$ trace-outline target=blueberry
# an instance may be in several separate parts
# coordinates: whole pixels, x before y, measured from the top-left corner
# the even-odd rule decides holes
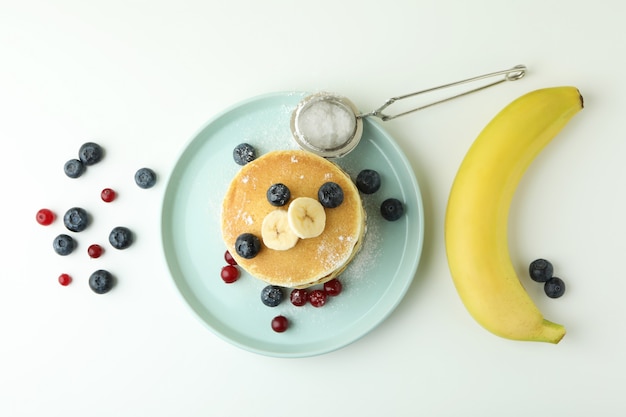
[[[155,185],[157,177],[155,172],[152,169],[143,167],[136,171],[135,176],[135,181],[137,185],[141,188],[146,189],[153,187]]]
[[[289,188],[285,185],[281,183],[271,185],[266,194],[268,200],[271,205],[276,206],[284,206],[289,200],[291,195]]]
[[[250,259],[255,257],[259,252],[261,248],[261,244],[258,237],[250,233],[243,233],[237,237],[235,244],[235,249],[238,255],[246,259]]]
[[[112,229],[109,235],[109,241],[112,246],[117,249],[126,249],[131,245],[133,241],[133,237],[132,233],[129,229],[125,227],[120,226]]]
[[[261,300],[266,306],[271,307],[276,307],[283,301],[284,295],[281,287],[272,285],[268,285],[262,289],[261,294]]]
[[[76,159],[71,159],[65,163],[64,167],[64,171],[67,176],[71,178],[78,178],[84,173],[85,169],[84,164],[80,160]]]
[[[251,145],[247,143],[242,143],[238,145],[233,149],[233,158],[235,162],[239,165],[245,165],[250,162],[256,159],[256,149]]]
[[[318,200],[324,207],[329,208],[335,208],[342,204],[344,198],[344,194],[342,189],[337,183],[331,182],[326,182],[319,188],[318,193]]]
[[[563,280],[557,277],[551,277],[545,282],[544,286],[544,290],[547,296],[551,298],[557,298],[561,297],[564,293],[566,288]]]
[[[358,175],[356,179],[356,185],[359,190],[365,194],[372,194],[376,192],[380,188],[381,184],[381,179],[379,174],[377,171],[370,169],[366,169],[361,171]]]
[[[101,160],[103,156],[103,152],[102,148],[98,144],[91,142],[87,142],[80,147],[79,152],[79,158],[82,163],[86,166],[93,165],[97,163]]]
[[[99,294],[103,294],[109,292],[113,287],[115,282],[114,278],[108,271],[104,270],[98,270],[91,274],[89,281],[89,286],[95,293]]]
[[[529,269],[529,274],[532,279],[537,282],[545,282],[553,276],[553,265],[548,261],[544,259],[537,259],[530,264]]]
[[[75,247],[75,243],[72,237],[65,234],[61,234],[54,238],[53,247],[56,253],[63,256],[69,255],[73,251]]]
[[[404,208],[402,203],[398,199],[392,198],[388,198],[390,199],[385,200],[381,205],[380,211],[383,218],[389,221],[395,221],[399,219],[403,216],[404,212]]]
[[[77,207],[73,207],[68,210],[65,214],[63,219],[65,227],[69,230],[75,232],[80,232],[84,230],[88,226],[89,222],[89,217],[87,213],[84,209]]]

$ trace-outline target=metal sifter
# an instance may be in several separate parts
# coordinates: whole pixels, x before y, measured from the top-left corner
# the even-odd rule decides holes
[[[360,141],[363,131],[363,118],[371,116],[377,117],[384,121],[390,120],[441,103],[508,81],[515,81],[523,78],[526,73],[526,66],[518,65],[513,68],[486,74],[408,94],[390,98],[382,105],[373,111],[366,113],[360,113],[356,106],[348,99],[339,95],[323,92],[313,94],[306,97],[297,105],[291,116],[291,129],[295,140],[301,148],[327,158],[342,157],[354,149]],[[382,112],[396,102],[402,100],[435,91],[502,75],[502,79],[406,111],[391,115]]]

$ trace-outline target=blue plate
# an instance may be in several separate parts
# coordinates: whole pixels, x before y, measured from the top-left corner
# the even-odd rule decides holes
[[[165,257],[175,284],[185,301],[208,328],[227,341],[249,351],[276,357],[302,357],[323,354],[345,346],[362,337],[382,322],[401,301],[414,277],[422,251],[424,227],[423,206],[418,184],[410,164],[392,138],[377,123],[364,119],[364,132],[361,142],[353,152],[337,161],[354,179],[361,169],[375,169],[381,174],[383,185],[374,195],[363,195],[368,227],[361,250],[340,278],[344,289],[340,295],[328,299],[325,306],[317,309],[311,306],[295,307],[287,300],[273,309],[260,302],[260,293],[265,284],[244,272],[237,282],[225,285],[220,276],[225,248],[221,239],[220,222],[221,201],[230,182],[240,167],[232,160],[232,150],[239,143],[246,142],[255,146],[260,154],[279,149],[296,149],[289,127],[291,112],[306,94],[293,92],[266,95],[243,102],[227,110],[212,120],[197,133],[180,156],[168,181],[162,211],[162,240]],[[382,201],[393,196],[404,202],[406,216],[395,222],[385,221],[380,215],[379,208]],[[270,326],[272,318],[282,314],[290,320],[290,328],[284,333],[275,333]]]

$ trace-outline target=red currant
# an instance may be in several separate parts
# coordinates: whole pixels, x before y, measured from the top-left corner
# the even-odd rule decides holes
[[[290,300],[293,305],[298,306],[303,306],[307,303],[308,299],[308,293],[306,289],[294,289],[290,294]]]
[[[103,253],[103,248],[99,245],[95,244],[93,244],[88,247],[88,255],[92,258],[99,258]]]
[[[228,250],[226,250],[224,254],[224,258],[226,262],[230,265],[237,265],[237,263],[236,261]]]
[[[337,279],[333,279],[323,284],[325,285],[324,286],[324,290],[328,296],[336,296],[340,294],[342,290],[342,286],[341,282]]]
[[[289,326],[289,322],[287,318],[283,316],[277,316],[272,319],[271,325],[272,329],[276,332],[281,333],[287,330]]]
[[[47,209],[43,209],[39,210],[36,215],[36,221],[41,225],[47,226],[51,224],[52,224],[55,219],[55,215],[54,214],[51,210]]]
[[[70,275],[63,273],[58,278],[59,283],[63,286],[65,286],[69,285],[72,281],[72,279]]]
[[[325,305],[327,299],[327,295],[325,291],[321,290],[317,289],[319,290],[313,290],[309,295],[309,301],[313,307],[321,307]]]
[[[108,203],[113,201],[116,197],[116,192],[110,188],[106,188],[102,190],[101,194],[101,198],[103,201]]]
[[[233,283],[239,278],[239,271],[237,267],[233,265],[227,265],[222,268],[221,273],[221,277],[224,282],[228,284]]]

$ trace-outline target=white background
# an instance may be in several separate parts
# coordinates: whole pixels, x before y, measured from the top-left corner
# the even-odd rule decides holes
[[[0,179],[2,186],[0,257],[0,415],[5,416],[418,416],[623,416],[625,412],[625,319],[624,235],[626,223],[624,114],[626,110],[624,5],[621,1],[526,0],[513,2],[449,0],[359,1],[318,0],[306,3],[287,0],[170,1],[156,0],[60,1],[0,0]],[[402,303],[382,325],[350,346],[325,355],[301,359],[280,359],[256,355],[230,345],[205,328],[178,295],[163,258],[159,234],[160,208],[169,173],[192,135],[215,114],[243,99],[273,91],[339,91],[368,111],[390,97],[523,63],[529,67],[528,77],[384,124],[412,163],[422,190],[426,217],[425,248],[415,279]],[[513,342],[493,336],[474,322],[464,308],[449,277],[443,239],[443,221],[449,188],[464,154],[483,126],[508,102],[534,88],[575,84],[585,97],[585,107],[532,164],[513,201],[510,220],[510,252],[525,286],[547,318],[566,325],[568,333],[559,345]],[[93,261],[84,256],[68,262],[51,251],[51,237],[63,229],[61,221],[45,229],[33,220],[36,210],[46,206],[60,213],[79,200],[93,213],[133,227],[139,239],[130,250]],[[86,140],[96,140],[107,149],[106,161],[75,182],[64,177],[62,166]],[[540,286],[526,278],[526,265],[538,256],[550,259],[568,287],[562,299],[548,299]],[[107,296],[93,295],[83,279],[98,263],[126,278]],[[138,190],[131,177],[139,166],[150,166],[159,173],[159,184],[151,190]],[[99,190],[111,185],[125,197],[109,207],[97,201]],[[72,285],[63,288],[55,280],[61,271],[77,277]]]

